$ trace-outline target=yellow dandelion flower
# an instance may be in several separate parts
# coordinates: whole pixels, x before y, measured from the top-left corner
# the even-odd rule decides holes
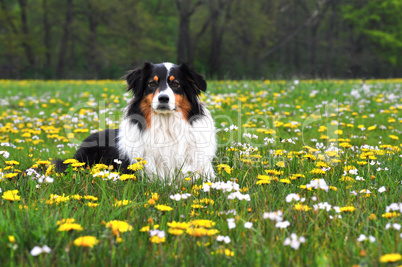
[[[195,220],[191,222],[192,225],[196,227],[202,227],[209,228],[213,227],[216,223],[210,220],[206,220],[200,219],[202,220]]]
[[[303,158],[306,158],[311,160],[314,161],[316,160],[316,157],[314,155],[310,154],[303,155]]]
[[[144,168],[144,166],[147,162],[144,160],[140,161],[139,161],[131,165],[129,165],[127,169],[134,171],[143,170]]]
[[[345,148],[350,148],[353,146],[351,144],[344,142],[342,143],[340,143],[339,146]]]
[[[63,163],[63,164],[67,164],[78,163],[79,161],[75,159],[66,159],[68,160],[64,160]]]
[[[232,170],[232,169],[229,165],[225,164],[219,164],[217,167],[219,173],[223,172],[222,171],[223,169],[226,173],[231,174]]]
[[[168,222],[167,225],[171,228],[181,229],[185,229],[189,228],[192,224],[193,223],[182,222],[178,222],[174,221],[172,222]]]
[[[326,172],[324,170],[320,169],[314,169],[309,172],[312,174],[318,174],[316,175],[320,174],[324,175]]]
[[[393,253],[391,254],[386,254],[380,257],[380,262],[384,263],[387,262],[394,262],[398,261],[402,259],[402,255],[398,253]]]
[[[228,249],[219,249],[214,253],[218,254],[223,254],[229,257],[233,257],[235,255],[234,252]],[[214,252],[211,252],[211,253],[213,256]]]
[[[131,179],[133,180],[137,180],[136,176],[133,174],[123,174],[120,176],[120,180],[123,181]]]
[[[74,240],[74,245],[78,246],[91,247],[91,248],[97,244],[99,243],[99,241],[96,237],[92,236],[83,236]]]
[[[400,213],[394,212],[387,212],[389,213],[382,214],[383,219],[384,218],[388,218],[397,217],[401,214]]]
[[[355,207],[351,206],[344,206],[346,207],[341,207],[340,210],[342,212],[353,212],[357,209]]]
[[[124,200],[119,200],[121,201],[116,201],[115,206],[115,207],[126,206],[129,204],[132,204],[133,202],[134,201]]]
[[[215,229],[207,229],[202,227],[200,228],[188,228],[186,231],[189,235],[198,237],[205,236],[212,236],[217,234],[218,232],[219,234],[219,230]]]
[[[82,198],[83,197],[78,194],[75,195],[72,195],[71,198],[77,200],[81,200]]]
[[[304,178],[305,176],[301,174],[293,174],[289,177],[291,180],[295,180],[300,178]]]
[[[9,191],[5,191],[2,196],[3,199],[11,201],[18,201],[22,198],[19,196],[18,195],[19,191],[17,190],[7,190]]]
[[[156,243],[157,244],[162,243],[166,241],[166,238],[165,237],[161,238],[158,236],[157,235],[150,237],[149,241],[150,240],[152,243]]]
[[[169,228],[168,231],[169,235],[170,234],[178,236],[176,235],[182,235],[184,232],[184,230],[173,228]]]
[[[280,161],[275,164],[275,165],[280,168],[285,168],[285,162],[284,161]]]
[[[52,162],[45,160],[40,160],[35,163],[39,165],[44,165],[45,166],[50,164]]]
[[[17,161],[13,160],[10,161],[6,161],[4,162],[8,165],[12,165],[12,166],[21,164]]]
[[[133,227],[129,224],[123,221],[115,220],[109,221],[111,222],[106,223],[106,227],[111,229],[114,234],[116,235],[120,232],[121,233],[129,231],[132,231]]]
[[[87,195],[83,197],[84,199],[88,200],[97,201],[98,199],[98,198],[91,195]]]
[[[271,170],[264,170],[265,173],[268,174],[272,175],[281,176],[283,173],[283,171]]]
[[[307,211],[311,209],[311,208],[306,205],[305,205],[298,203],[294,205],[294,209],[296,210],[303,211]]]
[[[390,138],[394,140],[399,140],[399,137],[395,135],[389,135]]]
[[[80,224],[72,223],[65,223],[60,225],[58,231],[72,231],[70,230],[82,231],[83,229],[81,225]]]
[[[174,209],[166,205],[156,205],[155,208],[161,211],[170,211]]]
[[[143,232],[148,232],[150,230],[150,226],[145,226],[143,227],[138,231]]]
[[[11,179],[17,176],[19,174],[17,173],[6,173],[8,174],[4,174],[3,177],[3,178],[10,179]]]

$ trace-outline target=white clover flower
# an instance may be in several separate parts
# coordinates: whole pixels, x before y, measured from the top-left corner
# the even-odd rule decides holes
[[[385,229],[387,230],[392,227],[393,228],[398,231],[401,229],[401,225],[397,223],[392,223],[394,224],[388,223],[387,222]]]
[[[228,218],[227,220],[228,224],[228,228],[231,229],[235,228],[236,226],[235,219],[233,218]]]
[[[291,202],[293,200],[298,201],[300,200],[300,196],[294,193],[290,193],[292,194],[288,194],[286,197],[286,202]]]
[[[226,243],[227,244],[231,242],[231,240],[229,236],[223,236],[219,235],[217,238],[218,243],[219,242],[223,242],[222,241]]]
[[[299,239],[295,233],[292,233],[290,238],[286,238],[283,244],[286,246],[290,245],[294,250],[297,250],[300,246],[301,243],[305,243],[306,241],[306,239],[302,236],[299,237]]]
[[[180,201],[182,199],[186,199],[192,195],[188,193],[182,194],[176,193],[178,194],[172,195],[170,195],[170,199],[177,201]]]
[[[288,227],[289,225],[290,227],[290,223],[287,221],[283,221],[285,222],[277,222],[275,226],[276,228],[280,228],[284,229]]]
[[[151,237],[154,236],[158,236],[160,238],[165,238],[166,234],[165,231],[161,230],[153,229],[154,230],[150,230],[149,233]]]
[[[306,185],[306,188],[312,188],[321,189],[327,191],[329,190],[329,186],[326,183],[324,179],[317,179],[310,181],[310,183]]]
[[[282,222],[283,220],[282,216],[283,214],[281,210],[276,211],[278,212],[268,212],[270,213],[264,212],[263,215],[263,219],[268,219],[279,222]]]
[[[45,180],[45,182],[49,183],[53,183],[54,179],[54,178],[47,176],[46,176],[44,180]]]
[[[244,225],[245,228],[250,229],[253,225],[254,224],[250,222],[246,222]]]
[[[386,188],[383,186],[377,190],[379,191],[377,192],[382,193],[386,191]]]
[[[232,199],[233,200],[237,198],[239,200],[243,200],[250,201],[251,199],[250,200],[250,195],[248,194],[243,194],[238,191],[234,192],[228,195],[228,199]]]
[[[350,171],[349,169],[349,174],[357,175],[358,174],[358,170],[356,169],[351,169]]]
[[[118,159],[114,159],[114,162],[119,165],[122,164],[122,161]]]
[[[313,206],[314,210],[323,209],[327,211],[330,211],[331,209],[331,205],[329,203],[325,202],[321,203],[315,204]]]
[[[360,235],[357,239],[358,242],[362,242],[366,240],[367,238],[364,234],[360,234]]]
[[[30,254],[33,256],[37,256],[41,254],[42,253],[50,253],[51,251],[51,249],[46,245],[42,246],[44,247],[35,246],[31,251]]]

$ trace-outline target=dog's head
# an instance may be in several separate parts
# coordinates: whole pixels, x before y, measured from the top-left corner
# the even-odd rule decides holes
[[[171,63],[154,64],[146,62],[142,67],[132,70],[125,76],[127,83],[127,90],[132,92],[135,97],[134,105],[138,104],[142,114],[148,114],[152,113],[156,115],[163,114],[172,114],[175,112],[182,112],[184,117],[189,120],[194,115],[198,115],[201,109],[199,108],[198,97],[202,91],[206,92],[207,86],[206,82],[202,76],[196,72],[186,64],[175,65]]]

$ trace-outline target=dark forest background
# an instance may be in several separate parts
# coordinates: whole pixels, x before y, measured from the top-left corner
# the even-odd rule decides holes
[[[120,78],[128,69],[142,64],[145,60],[153,62],[169,61],[173,62],[186,61],[211,78],[253,79],[304,78],[379,78],[402,77],[402,0],[224,0],[132,0],[0,0],[0,78],[89,79]]]

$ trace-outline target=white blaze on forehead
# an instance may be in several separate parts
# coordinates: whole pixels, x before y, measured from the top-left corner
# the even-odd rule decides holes
[[[168,78],[170,70],[174,65],[174,64],[169,62],[165,62],[163,63],[167,70],[167,78]]]

